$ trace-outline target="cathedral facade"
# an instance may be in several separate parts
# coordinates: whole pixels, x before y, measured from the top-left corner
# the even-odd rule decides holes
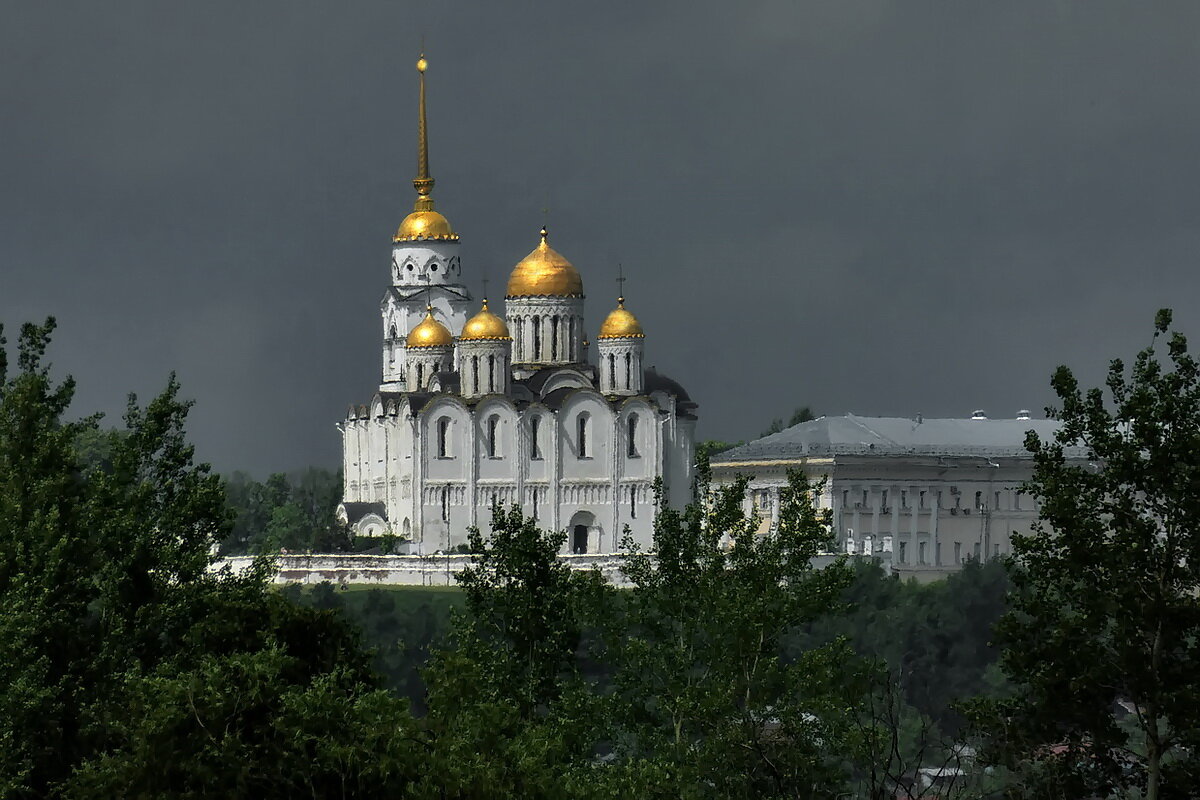
[[[427,554],[452,551],[465,543],[469,527],[487,531],[494,504],[518,505],[545,529],[567,531],[565,553],[615,553],[626,530],[641,544],[650,544],[655,507],[654,483],[661,478],[664,502],[679,507],[690,499],[693,478],[695,405],[678,383],[644,366],[645,332],[621,296],[598,330],[593,361],[584,315],[584,290],[581,272],[551,246],[545,227],[535,248],[510,270],[501,314],[492,310],[486,297],[476,306],[467,285],[459,252],[460,240],[447,218],[435,209],[428,163],[425,103],[425,58],[417,62],[420,75],[417,200],[393,237],[389,285],[382,302],[382,382],[369,404],[352,407],[342,424],[344,493],[338,516],[361,536],[396,535],[404,553]]]

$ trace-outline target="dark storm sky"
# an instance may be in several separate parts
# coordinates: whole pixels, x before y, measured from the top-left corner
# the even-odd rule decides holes
[[[431,159],[439,205],[461,234],[464,272],[476,293],[486,272],[495,289],[533,245],[547,205],[554,244],[584,275],[591,335],[613,303],[617,262],[625,264],[629,304],[647,328],[647,361],[680,380],[700,403],[702,437],[746,438],[801,403],[826,413],[963,416],[980,407],[999,417],[1049,403],[1048,375],[1061,362],[1097,383],[1109,358],[1146,345],[1155,308],[1170,304],[1182,329],[1200,336],[1200,158],[1200,4],[1077,2],[475,2],[10,3],[0,35],[0,317],[8,326],[54,313],[61,323],[52,359],[80,381],[76,410],[120,413],[126,392],[152,393],[173,369],[196,404],[190,427],[200,455],[221,469],[273,470],[338,463],[337,421],[349,403],[369,400],[379,377],[379,300],[387,283],[390,234],[412,205],[416,102],[415,57],[424,31],[429,59]]]

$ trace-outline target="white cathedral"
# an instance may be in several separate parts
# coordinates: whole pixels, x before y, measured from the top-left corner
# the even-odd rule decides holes
[[[426,554],[450,551],[465,543],[469,527],[488,531],[493,504],[519,505],[545,529],[568,531],[565,553],[616,553],[626,528],[640,544],[650,544],[654,512],[653,482],[662,479],[665,503],[678,508],[691,499],[696,405],[678,383],[644,366],[645,334],[621,296],[596,335],[596,363],[591,362],[584,318],[584,287],[579,270],[550,246],[545,227],[536,248],[513,267],[507,283],[502,318],[490,310],[486,296],[477,311],[464,281],[457,233],[434,205],[428,164],[425,104],[425,57],[416,64],[420,75],[417,200],[393,237],[390,283],[382,302],[382,381],[370,404],[353,407],[339,427],[343,437],[344,500],[338,514],[360,536],[397,535],[403,553]]]

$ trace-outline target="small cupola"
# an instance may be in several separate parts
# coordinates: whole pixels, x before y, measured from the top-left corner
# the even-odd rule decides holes
[[[633,338],[644,338],[644,331],[640,323],[634,315],[624,307],[625,297],[618,297],[618,306],[608,314],[600,329],[598,339]]]
[[[427,306],[427,313],[425,318],[409,332],[406,341],[407,349],[435,347],[452,346],[454,341],[452,334],[445,326],[434,318],[432,306]]]
[[[504,320],[489,311],[488,300],[484,297],[481,310],[465,323],[459,341],[504,340],[511,339],[508,327]]]

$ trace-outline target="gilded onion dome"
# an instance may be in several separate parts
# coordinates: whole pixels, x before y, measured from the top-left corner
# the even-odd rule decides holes
[[[424,239],[443,240],[457,240],[458,236],[454,234],[446,217],[437,211],[431,210],[416,210],[408,215],[401,223],[394,237],[394,242],[412,241]],[[416,202],[420,205],[421,199]]]
[[[406,348],[420,348],[446,346],[453,346],[453,337],[448,329],[434,318],[432,306],[427,306],[427,316],[407,334],[406,343]]]
[[[583,293],[582,279],[575,267],[560,254],[549,246],[547,229],[543,227],[540,232],[541,240],[538,246],[514,267],[507,284],[507,297],[533,297],[542,296],[565,297],[581,297]]]
[[[644,338],[644,331],[640,323],[635,316],[624,307],[624,297],[618,297],[618,307],[610,312],[601,326],[598,339],[633,338]]]
[[[511,336],[504,320],[489,311],[487,298],[483,298],[481,310],[465,323],[460,340],[461,341],[494,340],[510,340]]]
[[[434,203],[431,193],[436,181],[429,175],[424,73],[427,67],[427,61],[422,53],[417,63],[417,69],[420,75],[418,137],[418,174],[413,183],[418,194],[413,211],[401,223],[394,237],[394,242],[426,240],[456,241],[459,237],[453,231],[446,217],[434,209]]]

